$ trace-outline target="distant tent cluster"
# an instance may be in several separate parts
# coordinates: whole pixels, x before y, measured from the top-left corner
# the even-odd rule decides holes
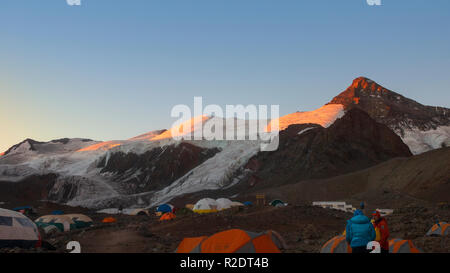
[[[97,213],[116,214],[121,214],[135,216],[150,216],[152,215],[152,211],[148,208],[130,208],[126,209],[108,208],[109,209],[104,209],[97,211]],[[175,208],[173,205],[169,204],[162,204],[158,206],[157,207],[155,211],[156,216],[160,217],[160,219],[165,214],[174,212]],[[107,217],[102,220],[103,223],[114,223],[118,220],[114,217]],[[166,216],[162,219],[166,219],[171,218],[168,216]]]
[[[251,201],[247,201],[243,203],[231,200],[227,198],[221,198],[217,199],[209,198],[204,198],[199,200],[194,204],[186,204],[184,208],[175,209],[173,205],[169,204],[163,204],[159,205],[156,209],[156,215],[162,220],[169,220],[175,218],[177,214],[180,215],[186,214],[192,212],[196,213],[201,214],[213,213],[237,207],[249,207],[254,205]],[[270,205],[276,207],[283,207],[288,204],[278,199],[271,201]]]
[[[253,204],[248,201],[244,203],[236,202],[226,198],[213,199],[211,198],[204,198],[193,204],[186,204],[184,208],[176,208],[170,204],[161,204],[157,206],[155,212],[158,217],[160,221],[171,220],[176,218],[176,215],[186,215],[193,212],[200,214],[212,213],[221,211],[229,209],[235,207],[239,207],[250,206]]]

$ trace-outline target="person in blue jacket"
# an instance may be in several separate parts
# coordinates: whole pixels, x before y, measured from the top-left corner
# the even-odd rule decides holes
[[[371,250],[367,250],[367,244],[372,241],[374,241],[376,237],[376,233],[372,223],[369,218],[365,216],[361,210],[356,210],[353,217],[347,221],[346,232],[346,240],[350,245],[352,249],[352,253],[367,253]]]

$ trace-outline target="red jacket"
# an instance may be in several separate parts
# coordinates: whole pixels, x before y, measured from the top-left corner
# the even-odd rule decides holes
[[[374,228],[378,228],[380,232],[380,235],[381,237],[379,242],[382,249],[389,249],[389,244],[388,240],[389,236],[389,231],[386,219],[384,218],[380,218],[379,220],[374,222]]]

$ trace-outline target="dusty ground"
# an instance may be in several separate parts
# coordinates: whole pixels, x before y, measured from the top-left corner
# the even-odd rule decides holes
[[[195,214],[179,215],[175,220],[160,222],[156,216],[139,216],[116,215],[118,222],[110,224],[101,223],[101,219],[107,215],[83,211],[93,219],[95,223],[92,227],[54,235],[43,238],[57,249],[53,251],[43,250],[28,250],[32,252],[66,252],[66,244],[70,241],[79,241],[81,245],[81,251],[85,253],[147,253],[174,252],[181,240],[185,237],[192,237],[213,234],[227,229],[236,228],[258,232],[272,229],[281,234],[286,242],[287,248],[282,252],[301,253],[319,252],[322,245],[329,239],[338,234],[342,233],[345,228],[346,220],[351,217],[351,214],[329,209],[324,209],[307,205],[290,205],[284,208],[264,207],[256,208],[234,209],[213,214],[201,215]],[[411,205],[405,208],[397,209],[393,215],[387,217],[391,232],[391,238],[411,239],[418,246],[426,252],[441,252],[450,253],[450,236],[444,237],[424,237],[425,233],[436,220],[450,221],[450,208],[446,207],[427,207]],[[1,252],[22,252],[25,250],[15,249],[3,250]],[[78,209],[65,207],[69,211]],[[48,209],[55,209],[52,205]]]

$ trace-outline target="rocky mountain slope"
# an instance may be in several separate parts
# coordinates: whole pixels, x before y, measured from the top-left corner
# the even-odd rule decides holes
[[[285,130],[280,132],[280,145],[278,150],[271,152],[261,152],[250,160],[246,167],[250,170],[248,182],[248,186],[258,188],[293,183],[306,179],[330,177],[366,168],[396,157],[408,157],[412,155],[408,148],[395,133],[386,126],[375,121],[366,113],[356,108],[350,110],[341,118],[328,128],[324,128],[319,125],[311,124],[291,125]],[[240,185],[245,186],[241,181]]]
[[[364,200],[369,205],[375,208],[385,208],[406,206],[412,203],[422,205],[426,203],[435,205],[442,202],[450,202],[450,147],[446,147],[427,152],[422,154],[410,157],[395,158],[366,169],[325,179],[312,179],[300,181],[296,183],[279,187],[268,188],[264,191],[273,198],[284,198],[287,202],[310,201],[325,201],[344,200],[354,204],[359,204],[360,200]]]

